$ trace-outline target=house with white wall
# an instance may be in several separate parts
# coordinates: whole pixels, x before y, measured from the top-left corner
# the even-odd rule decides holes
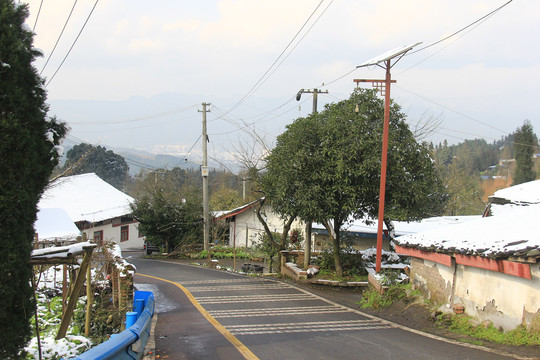
[[[458,225],[441,227],[411,235],[396,238],[396,252],[411,256],[411,281],[415,287],[422,290],[433,302],[463,307],[465,313],[480,320],[489,320],[497,327],[509,330],[521,324],[540,333],[540,233],[533,228],[540,215],[540,203],[535,195],[540,189],[540,182],[536,181],[496,192],[492,198],[493,202],[488,213],[493,215]]]
[[[37,208],[62,208],[75,223],[81,232],[86,238],[99,244],[104,241],[110,241],[118,244],[122,250],[143,250],[144,238],[138,229],[138,221],[133,218],[130,204],[134,203],[134,199],[106,182],[93,173],[78,175],[59,178],[49,185],[42,196]]]
[[[241,247],[251,247],[265,232],[264,228],[257,216],[256,211],[260,206],[260,199],[254,201],[232,210],[223,212],[216,214],[215,221],[225,221],[227,229],[225,236],[224,243],[230,246]],[[265,202],[261,210],[261,214],[272,232],[281,233],[286,222],[278,216],[272,209],[268,202]],[[291,226],[291,230],[295,229],[304,234],[305,226],[303,222],[295,220]]]

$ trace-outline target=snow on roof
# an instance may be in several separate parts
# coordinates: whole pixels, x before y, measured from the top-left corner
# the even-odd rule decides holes
[[[536,180],[529,182],[520,184],[496,191],[490,198],[490,205],[489,209],[492,216],[506,216],[517,208],[533,204],[540,204],[540,180]]]
[[[84,252],[86,248],[94,248],[98,245],[88,242],[83,242],[70,245],[57,247],[50,247],[42,249],[36,249],[32,251],[31,256],[34,259],[52,258],[65,257],[70,257],[81,254]]]
[[[540,203],[540,180],[536,180],[529,182],[520,184],[496,191],[490,198],[491,199],[495,198],[502,199],[506,200],[513,203]]]
[[[255,200],[249,203],[243,205],[232,210],[216,212],[217,214],[214,216],[218,219],[225,219],[241,213],[247,210],[255,205],[264,199],[264,196],[263,198]]]
[[[38,205],[39,208],[61,208],[65,210],[74,222],[83,221],[96,222],[121,216],[131,214],[130,204],[134,202],[133,198],[116,189],[93,173],[84,174],[60,178],[51,184],[45,191]]]
[[[540,215],[540,204],[515,208],[507,213],[505,217],[495,216],[479,218],[475,220],[456,225],[439,227],[418,233],[400,237],[395,240],[401,246],[418,248],[422,250],[471,254],[490,257],[526,256],[527,252],[536,249],[536,254],[540,248],[540,233],[536,232],[533,225]]]
[[[38,236],[38,241],[43,240],[50,240],[55,239],[70,240],[75,239],[81,234],[74,222],[64,210],[59,208],[41,208],[37,214],[37,219],[33,226]]]
[[[418,222],[393,221],[395,228],[395,235],[400,236],[417,233],[423,231],[442,226],[459,224],[471,221],[482,217],[480,215],[476,216],[450,216],[426,218]],[[346,231],[360,233],[377,233],[377,219],[354,219],[350,223],[343,226],[343,230]],[[323,224],[313,224],[313,229],[326,230]],[[386,226],[383,222],[383,229],[386,230]]]

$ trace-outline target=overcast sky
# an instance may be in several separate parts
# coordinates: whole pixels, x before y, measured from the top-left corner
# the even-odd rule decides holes
[[[95,4],[95,0],[79,0],[56,48],[42,74],[49,82],[47,87],[51,113],[69,123],[72,128],[69,140],[157,151],[173,150],[198,152],[200,147],[201,117],[202,102],[212,103],[208,117],[209,151],[216,153],[238,149],[238,142],[249,142],[237,124],[250,123],[270,144],[295,118],[306,115],[312,110],[312,97],[305,93],[299,103],[293,98],[300,88],[329,90],[319,96],[319,106],[347,98],[355,86],[353,78],[384,78],[384,70],[377,67],[354,69],[357,65],[396,47],[421,42],[414,50],[420,49],[456,32],[503,5],[508,1],[441,0],[396,1],[392,0],[272,0],[180,1],[102,0],[98,2],[83,31],[63,65],[59,67]],[[392,77],[397,81],[390,94],[402,107],[412,127],[420,120],[438,120],[441,124],[426,140],[456,142],[466,139],[485,138],[489,143],[512,131],[530,119],[536,133],[540,133],[540,108],[537,100],[540,93],[540,49],[538,45],[540,2],[533,0],[514,0],[490,17],[441,43],[404,57],[392,68]],[[36,18],[41,0],[31,0],[28,25],[35,28],[35,44],[45,55],[34,63],[38,71],[42,70],[74,4],[70,1],[44,1],[36,24]]]

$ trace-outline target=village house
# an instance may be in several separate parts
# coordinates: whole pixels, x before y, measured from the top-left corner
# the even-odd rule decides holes
[[[509,330],[521,325],[540,332],[540,234],[531,227],[537,220],[540,213],[540,180],[497,191],[490,199],[490,205],[485,217],[466,223],[447,226],[397,238],[396,252],[411,256],[411,280],[414,286],[420,289],[434,302],[474,317],[481,321],[487,320],[493,322],[494,326]]]
[[[64,210],[75,223],[83,236],[99,245],[104,241],[110,241],[118,244],[122,250],[142,250],[144,245],[144,238],[138,229],[138,221],[133,218],[130,204],[134,203],[134,199],[106,182],[93,173],[78,175],[59,178],[48,186],[38,204],[38,209],[59,208]]]
[[[216,241],[230,246],[239,247],[252,247],[257,240],[266,233],[256,214],[256,210],[260,205],[260,200],[254,201],[232,210],[218,213],[214,215],[215,221],[225,223],[226,230]],[[281,233],[284,227],[284,220],[279,217],[272,209],[268,202],[265,202],[261,210],[262,215],[272,232]],[[303,235],[305,226],[303,222],[295,220],[291,226],[291,230],[296,229]]]
[[[217,243],[225,244],[231,246],[240,246],[251,247],[265,231],[256,214],[256,208],[261,205],[259,199],[232,210],[214,213],[214,218],[217,223],[225,224],[225,230],[215,237]],[[377,224],[375,219],[351,219],[342,228],[341,236],[343,241],[349,243],[355,250],[363,250],[376,247],[377,231]],[[428,218],[418,222],[407,222],[397,221],[393,222],[395,228],[392,237],[407,235],[437,227],[471,221],[482,216],[449,216]],[[313,223],[312,228],[312,251],[320,251],[331,248],[331,239],[323,224]],[[269,203],[265,202],[261,212],[271,231],[281,234],[284,227],[284,221],[273,210]],[[294,220],[290,230],[297,230],[305,239],[305,223],[299,220]],[[384,224],[383,250],[391,250],[390,243],[391,239]]]

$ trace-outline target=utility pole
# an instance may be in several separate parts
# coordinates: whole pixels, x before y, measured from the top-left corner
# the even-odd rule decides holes
[[[379,90],[383,91],[385,99],[384,108],[383,131],[383,137],[381,163],[381,170],[379,196],[379,205],[377,235],[376,266],[375,272],[381,272],[382,256],[383,234],[384,211],[386,186],[387,158],[389,131],[390,97],[390,91],[391,83],[396,82],[390,78],[392,77],[390,72],[392,65],[391,61],[395,59],[394,64],[400,60],[407,52],[421,43],[416,43],[392,50],[364,63],[356,68],[375,65],[385,69],[386,75],[384,80],[358,79],[353,80],[358,86],[359,82],[371,82],[373,86]]]
[[[311,257],[311,240],[312,224],[312,220],[308,219],[306,222],[305,234],[304,253],[304,268],[307,269],[309,268]],[[328,94],[328,90],[324,91],[319,90],[315,88],[312,90],[314,91],[301,89],[297,94],[296,99],[298,102],[301,98],[302,93],[313,93],[313,103],[312,114],[316,114],[318,112],[317,108],[318,94],[322,93],[324,94]]]
[[[204,250],[209,250],[209,216],[208,193],[208,174],[207,151],[208,136],[207,133],[207,123],[206,114],[211,110],[207,110],[207,106],[212,105],[209,103],[203,103],[202,104],[203,110],[198,112],[202,112],[202,143],[203,157],[201,169],[201,173],[203,182],[203,216]]]
[[[312,93],[313,95],[313,105],[312,114],[318,113],[317,112],[317,106],[318,94],[328,94],[328,90],[324,91],[319,90],[315,88],[313,90],[309,90],[301,89],[300,90],[297,94],[296,99],[298,102],[301,98],[301,94],[304,93]]]

